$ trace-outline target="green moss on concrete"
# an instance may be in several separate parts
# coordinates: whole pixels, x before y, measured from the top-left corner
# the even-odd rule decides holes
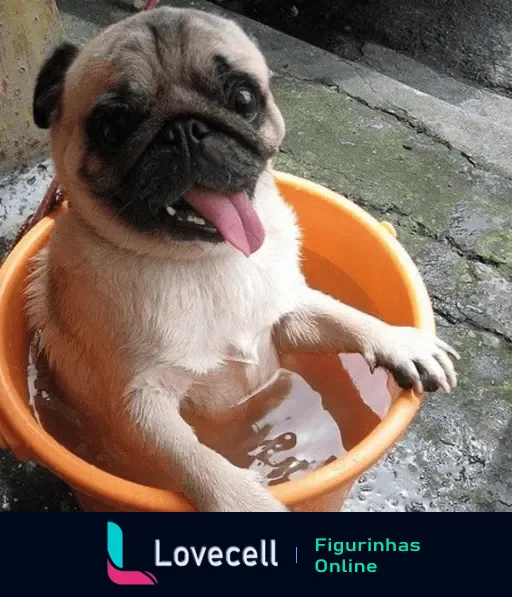
[[[347,97],[325,88],[281,79],[276,86],[278,100],[289,126],[285,148],[306,167],[328,176],[330,183],[355,196],[362,196],[367,202],[385,207],[397,207],[404,213],[411,214],[437,229],[445,229],[459,197],[453,186],[453,171],[451,153],[442,146],[427,143],[408,126],[387,115],[381,114]]]
[[[274,82],[275,92],[287,124],[287,135],[277,167],[299,175],[311,178],[351,197],[364,206],[380,214],[397,213],[403,224],[411,229],[421,227],[423,233],[435,238],[451,237],[460,249],[486,260],[494,260],[507,268],[512,268],[512,182],[474,169],[465,157],[420,133],[393,117],[370,108],[333,89],[289,79],[279,78]],[[479,219],[474,214],[483,214]]]
[[[477,243],[475,251],[485,259],[492,260],[509,268],[512,269],[512,229],[501,229],[493,230],[485,234]]]

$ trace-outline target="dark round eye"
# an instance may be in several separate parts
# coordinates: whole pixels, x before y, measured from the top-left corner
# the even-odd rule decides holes
[[[112,147],[117,146],[124,141],[129,132],[128,127],[128,121],[125,114],[122,111],[117,113],[106,114],[101,118],[97,124],[97,131],[103,143]]]
[[[87,130],[89,137],[94,144],[104,149],[115,149],[123,143],[132,131],[134,127],[128,111],[123,107],[117,107],[114,109],[105,109],[99,106],[92,115],[87,124]]]
[[[117,145],[123,140],[124,136],[122,125],[120,122],[112,122],[106,121],[99,124],[98,128],[98,132],[101,137],[101,139],[106,145],[113,146]]]
[[[230,96],[230,107],[245,119],[250,122],[254,120],[258,114],[259,104],[255,95],[248,87],[240,86],[233,89]]]

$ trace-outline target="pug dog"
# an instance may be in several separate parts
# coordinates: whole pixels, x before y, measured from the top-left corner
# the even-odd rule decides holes
[[[278,194],[271,171],[286,128],[272,94],[266,62],[256,45],[235,22],[199,11],[164,7],[135,15],[107,28],[81,50],[67,42],[54,50],[42,67],[36,83],[33,105],[34,123],[50,130],[52,159],[69,207],[57,220],[48,246],[37,255],[29,283],[27,308],[31,327],[39,331],[41,346],[70,405],[79,412],[85,432],[101,441],[102,452],[117,455],[111,471],[139,482],[181,491],[199,511],[290,511],[267,491],[253,472],[237,467],[198,440],[181,413],[184,406],[205,413],[228,408],[270,381],[279,367],[279,353],[361,353],[371,367],[387,368],[401,387],[421,391],[450,390],[456,386],[455,350],[436,337],[411,327],[395,327],[308,287],[300,268],[300,233],[294,213]]]

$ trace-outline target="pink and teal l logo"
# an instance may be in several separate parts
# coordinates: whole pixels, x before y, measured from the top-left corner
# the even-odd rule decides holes
[[[121,528],[116,523],[107,522],[107,549],[108,553],[107,564],[107,568],[108,576],[113,583],[120,585],[152,585],[157,584],[157,580],[154,575],[149,572],[126,570],[123,569],[123,533]]]

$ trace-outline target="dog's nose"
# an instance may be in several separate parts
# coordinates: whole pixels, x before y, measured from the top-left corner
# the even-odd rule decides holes
[[[188,119],[187,121],[183,122],[182,126],[185,133],[190,143],[195,145],[200,144],[203,139],[210,133],[210,129],[205,123],[200,120],[194,119]]]
[[[198,146],[202,141],[211,131],[208,125],[199,119],[190,118],[188,119],[181,119],[173,121],[161,131],[160,137],[164,142],[174,144],[180,139],[185,142],[190,146]]]

